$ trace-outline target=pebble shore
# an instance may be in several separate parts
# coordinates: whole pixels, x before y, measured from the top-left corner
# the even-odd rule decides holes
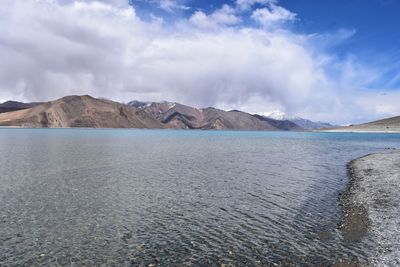
[[[348,164],[348,172],[350,181],[346,190],[341,197],[341,203],[343,210],[343,219],[340,227],[345,238],[351,242],[358,242],[367,237],[372,239],[376,246],[375,255],[371,256],[370,263],[374,266],[400,266],[400,158],[400,151],[390,151],[392,152],[379,153],[368,155],[358,159],[354,160]]]

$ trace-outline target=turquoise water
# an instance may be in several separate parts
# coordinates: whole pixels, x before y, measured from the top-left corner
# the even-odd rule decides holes
[[[400,148],[400,134],[386,134],[256,132],[145,130],[52,129],[0,129],[0,266],[60,265],[65,266],[146,266],[150,264],[162,266],[217,266],[224,264],[239,266],[292,265],[327,265],[343,259],[366,261],[375,245],[366,238],[361,243],[347,243],[337,229],[341,214],[338,204],[338,194],[347,186],[346,165],[349,160],[370,153],[392,148]]]

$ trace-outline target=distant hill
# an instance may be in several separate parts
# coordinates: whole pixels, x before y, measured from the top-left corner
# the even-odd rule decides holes
[[[35,106],[40,104],[42,103],[25,103],[14,101],[6,101],[8,102],[1,103],[0,106],[0,113],[2,113],[14,111],[25,109],[27,109]]]
[[[325,128],[325,129],[337,127],[330,123],[324,122],[317,122],[306,119],[300,118],[294,118],[289,120],[296,124],[305,129],[310,130],[322,129]]]
[[[400,116],[395,116],[397,117],[393,117],[362,124],[356,125],[352,125],[344,127],[338,127],[331,129],[323,129],[324,131],[343,132],[400,132]]]
[[[108,100],[98,99],[88,96],[68,96],[58,100],[52,101],[38,105],[28,109],[5,113],[0,114],[0,126],[7,126],[42,127],[56,128],[63,127],[82,127],[105,128],[164,128],[164,125],[160,123],[143,111],[129,106]]]

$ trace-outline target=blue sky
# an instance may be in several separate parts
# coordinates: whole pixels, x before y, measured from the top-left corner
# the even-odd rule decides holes
[[[398,88],[400,84],[400,79],[392,81],[392,77],[396,75],[400,66],[400,31],[398,30],[400,9],[400,1],[390,0],[369,0],[365,1],[361,0],[322,1],[312,0],[302,1],[284,0],[280,3],[299,15],[300,20],[294,26],[297,31],[309,33],[315,32],[320,33],[327,33],[336,31],[343,29],[355,30],[354,35],[349,40],[331,48],[338,57],[356,56],[360,62],[367,64],[375,64],[383,69],[389,68],[381,80],[383,86],[391,88]]]
[[[297,15],[296,20],[285,26],[296,32],[304,34],[324,34],[328,35],[342,31],[347,31],[352,33],[346,42],[327,44],[325,48],[339,58],[356,57],[360,62],[382,68],[382,75],[379,80],[371,84],[371,88],[383,86],[387,89],[400,88],[400,77],[396,78],[400,64],[400,32],[398,28],[400,21],[400,1],[392,0],[319,0],[280,0],[279,4]],[[160,8],[159,1],[137,0],[131,0],[131,4],[142,11],[141,15],[145,18],[150,14],[155,14],[164,18],[168,21],[184,17],[190,17],[194,11],[199,10],[209,13],[225,4],[234,5],[235,0],[218,0],[214,1],[202,0],[172,1],[187,8],[168,10]],[[255,4],[252,9],[263,7],[259,4]],[[243,24],[252,22],[247,20]]]
[[[343,29],[353,29],[357,31],[353,39],[348,43],[339,48],[337,52],[341,54],[352,53],[363,53],[367,54],[373,52],[380,54],[392,56],[399,56],[400,31],[398,30],[400,9],[400,2],[395,0],[326,0],[322,1],[318,0],[280,0],[280,5],[297,14],[297,20],[292,26],[296,31],[304,33],[326,33],[333,32]],[[202,10],[209,12],[226,4],[234,4],[232,0],[228,1],[220,0],[213,1],[207,0],[200,0],[182,1],[179,3],[191,8],[186,10],[177,11],[173,14],[166,12],[147,0],[131,0],[133,5],[151,12],[159,14],[166,17],[182,15],[190,16],[194,10]]]
[[[0,11],[0,100],[44,101],[72,94],[89,94],[125,102],[135,99],[146,101],[176,101],[199,107],[213,106],[224,109],[239,109],[253,113],[266,114],[274,110],[311,119],[342,124],[364,122],[400,114],[400,31],[396,30],[399,24],[400,2],[395,0],[338,0],[334,1],[300,0],[232,0],[228,1],[188,0],[29,0],[21,1],[3,0]]]

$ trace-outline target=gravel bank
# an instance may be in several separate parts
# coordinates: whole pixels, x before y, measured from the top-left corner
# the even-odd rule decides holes
[[[372,154],[355,160],[349,163],[348,168],[350,181],[347,189],[341,197],[341,203],[343,207],[343,221],[341,227],[344,237],[350,241],[359,241],[367,235],[373,240],[377,247],[375,253],[370,260],[373,266],[400,266],[400,162],[400,151],[391,152]]]

